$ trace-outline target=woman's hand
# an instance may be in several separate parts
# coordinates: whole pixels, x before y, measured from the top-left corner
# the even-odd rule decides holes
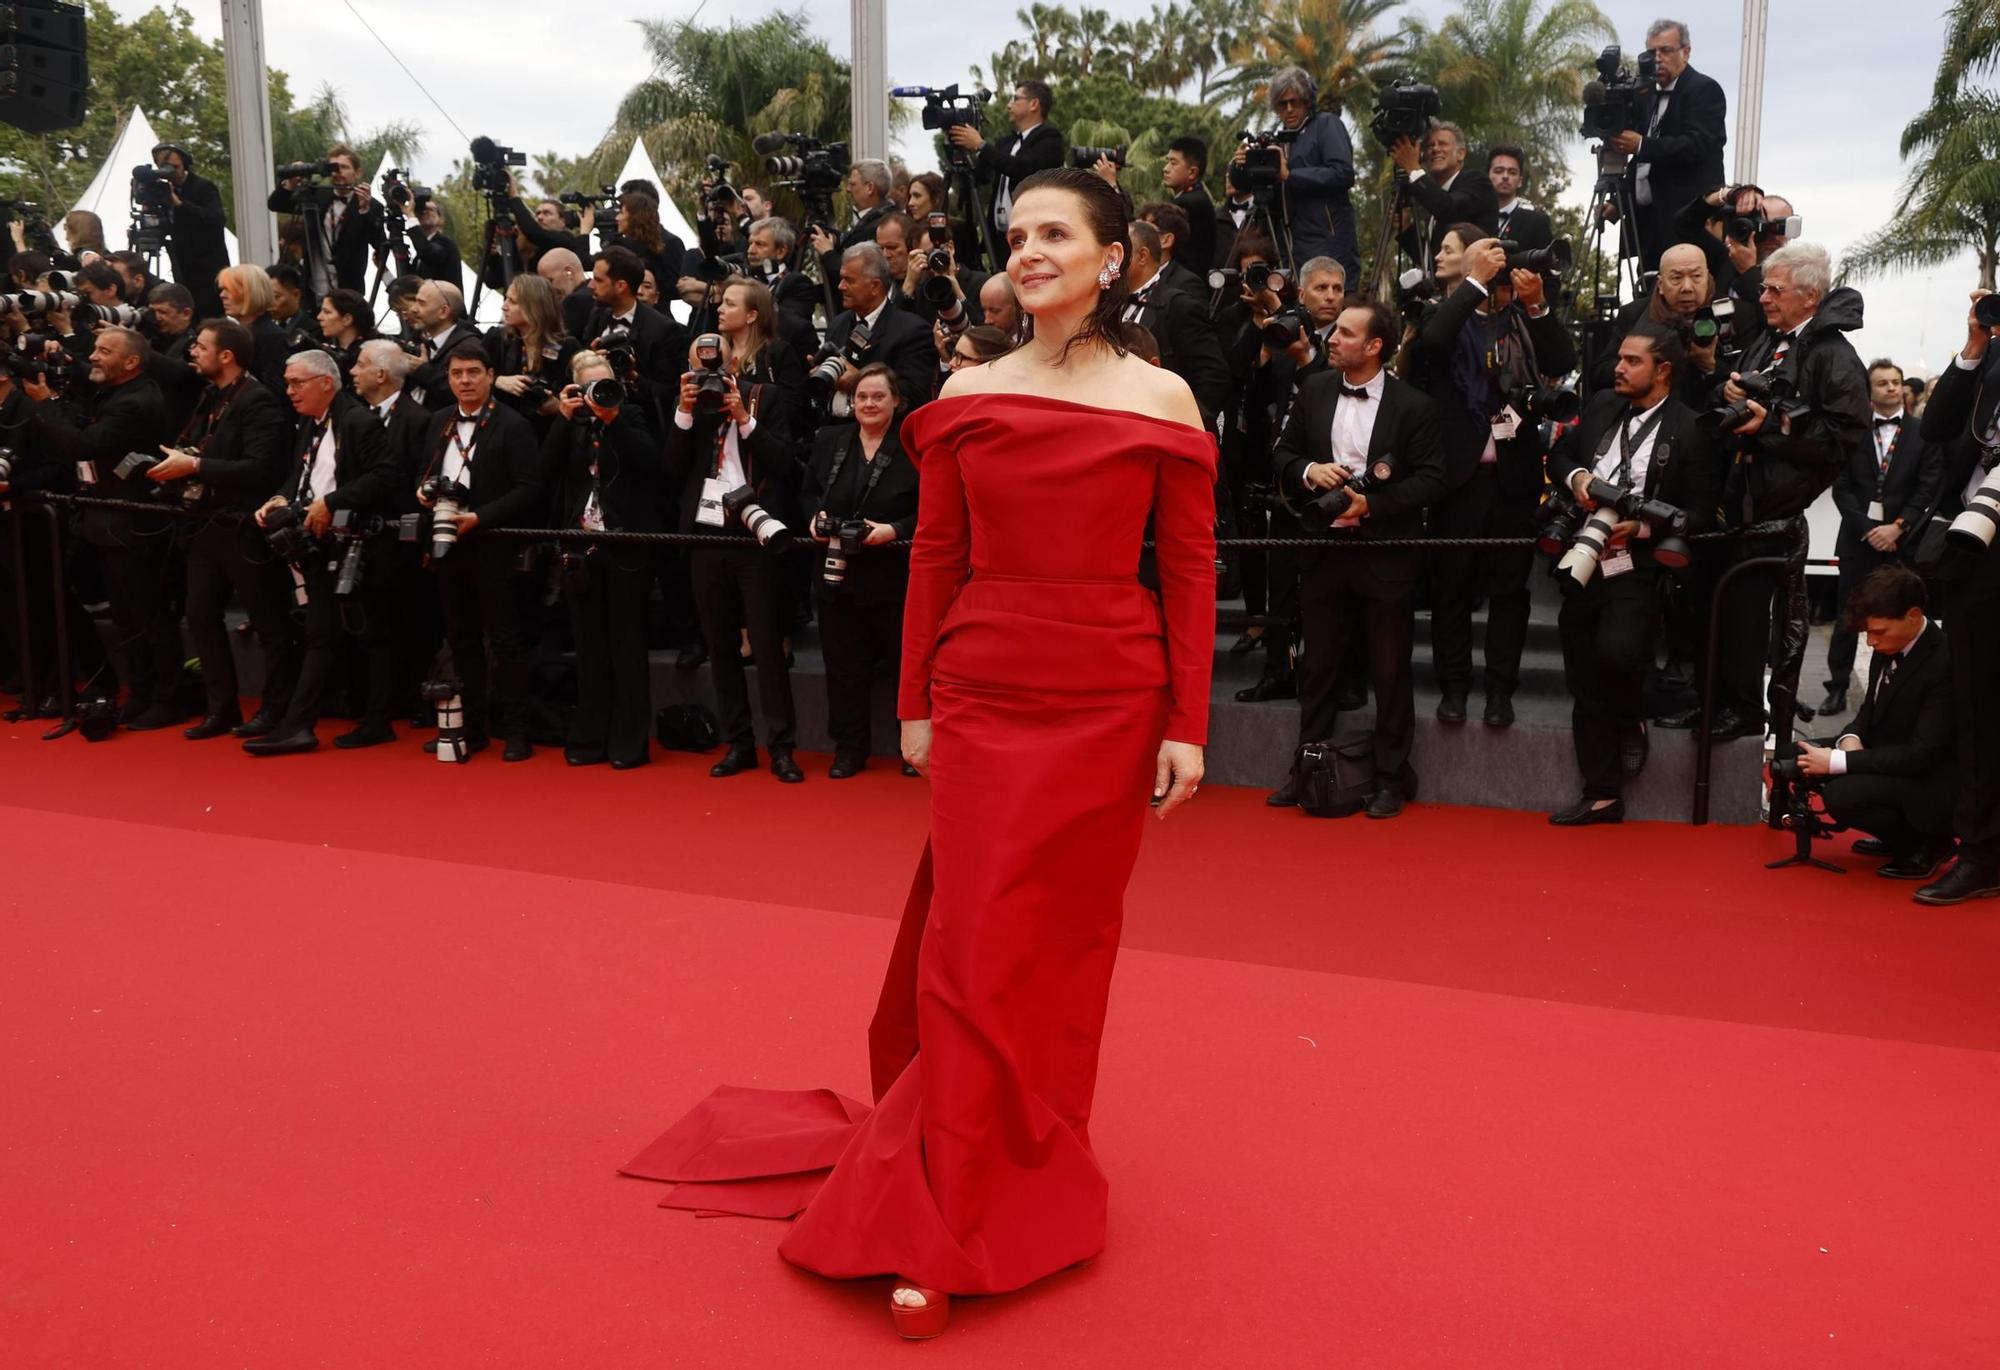
[[[530,384],[530,380],[525,374],[499,376],[494,382],[495,388],[510,396],[518,398],[526,392]]]
[[[901,725],[900,750],[904,761],[924,775],[929,775],[932,732],[932,724],[930,719],[916,720],[902,720]]]
[[[1164,740],[1157,755],[1154,799],[1156,815],[1162,819],[1194,795],[1205,772],[1203,747],[1194,744]]]
[[[868,531],[863,544],[867,546],[878,546],[895,541],[895,530],[892,525],[871,520],[865,520]]]

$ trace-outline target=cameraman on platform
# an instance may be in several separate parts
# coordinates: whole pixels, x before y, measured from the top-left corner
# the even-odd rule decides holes
[[[1355,180],[1352,141],[1339,114],[1317,110],[1318,87],[1306,70],[1295,66],[1282,69],[1269,79],[1268,105],[1286,138],[1278,144],[1279,212],[1276,216],[1281,259],[1288,264],[1328,255],[1341,263],[1350,280],[1358,280],[1361,270],[1349,191]],[[1230,177],[1233,207],[1238,193],[1248,195],[1239,179],[1248,155],[1248,146],[1240,142],[1232,158]]]
[[[298,215],[304,225],[309,284],[316,299],[338,286],[365,292],[367,267],[373,253],[387,244],[385,213],[360,174],[357,155],[345,144],[335,144],[324,157],[331,177],[324,186],[299,177],[286,178],[268,198],[267,207],[275,213]]]
[[[415,218],[404,223],[410,247],[412,272],[429,280],[461,285],[463,268],[457,243],[444,232],[443,212],[433,195],[425,194],[414,197]]]
[[[306,349],[291,355],[284,374],[288,394],[299,421],[293,437],[290,469],[278,489],[256,512],[256,525],[269,531],[282,517],[293,521],[314,539],[306,552],[279,569],[303,596],[304,655],[296,687],[281,722],[268,734],[245,740],[244,751],[259,756],[301,753],[318,747],[315,727],[345,642],[342,602],[336,596],[332,531],[336,512],[347,511],[351,519],[390,513],[396,499],[395,470],[381,423],[372,409],[343,388],[339,364],[325,350]],[[370,697],[367,713],[370,717],[386,715],[387,697]],[[364,620],[368,633],[386,633],[387,626],[370,613]],[[371,678],[371,688],[387,692],[388,677]]]
[[[1469,152],[1463,131],[1455,124],[1434,121],[1420,148],[1410,137],[1398,137],[1388,150],[1410,202],[1402,210],[1400,240],[1403,250],[1427,272],[1440,252],[1445,237],[1454,225],[1468,224],[1480,230],[1481,236],[1496,235],[1499,219],[1498,196],[1491,179],[1464,171]],[[1419,236],[1417,209],[1428,218],[1429,230]]]
[[[194,293],[199,318],[209,318],[221,315],[221,300],[215,286],[215,275],[229,264],[225,235],[225,213],[216,184],[194,173],[193,157],[184,147],[164,142],[151,150],[155,166],[167,172],[172,193],[172,214],[167,248],[175,279]]]
[[[999,141],[989,141],[975,124],[953,124],[946,133],[955,148],[976,153],[977,165],[988,175],[988,213],[996,230],[993,237],[1000,259],[990,264],[996,274],[1003,272],[1011,250],[1006,239],[1014,191],[1030,174],[1062,165],[1064,139],[1059,128],[1046,122],[1053,109],[1054,94],[1046,83],[1038,80],[1017,81],[1005,108],[1013,134]]]
[[[1726,524],[1738,527],[1802,514],[1841,471],[1872,459],[1871,410],[1866,369],[1844,334],[1862,325],[1862,297],[1850,288],[1832,289],[1829,255],[1816,245],[1799,242],[1772,255],[1765,264],[1761,293],[1768,329],[1747,346],[1722,395],[1741,412],[1724,423],[1728,444],[1735,456],[1721,505]],[[1716,713],[1711,721],[1711,737],[1719,740],[1763,734],[1765,713],[1762,691],[1774,597],[1780,582],[1777,572],[1751,571],[1732,581],[1718,607],[1721,625]],[[1669,728],[1695,727],[1699,719],[1698,707],[1659,721]],[[1730,549],[1737,558],[1759,555],[1755,548],[1738,542]],[[1760,400],[1739,383],[1747,376],[1764,389]]]
[[[1621,822],[1625,814],[1621,784],[1641,773],[1648,751],[1643,714],[1643,687],[1670,573],[1655,560],[1643,522],[1628,519],[1615,525],[1595,575],[1565,596],[1558,619],[1566,685],[1573,699],[1572,734],[1584,791],[1578,802],[1549,816],[1552,825],[1571,826]],[[1583,510],[1596,509],[1588,490],[1593,478],[1687,512],[1689,533],[1708,530],[1721,483],[1721,466],[1693,410],[1676,397],[1678,372],[1687,364],[1681,335],[1673,326],[1648,320],[1637,323],[1619,344],[1612,388],[1594,395],[1579,424],[1565,428],[1547,462],[1551,484],[1567,488]]]

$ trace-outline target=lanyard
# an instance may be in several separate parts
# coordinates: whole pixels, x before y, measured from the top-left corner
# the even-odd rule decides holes
[[[315,425],[304,449],[297,498],[302,502],[309,501],[313,494],[311,483],[313,471],[321,444],[329,434],[331,426],[331,409],[328,416]],[[337,439],[335,458],[337,467]]]
[[[446,433],[450,446],[457,451],[463,465],[469,471],[473,461],[473,454],[484,428],[494,412],[493,402],[489,400],[478,416],[474,426],[474,432],[469,442],[461,439],[458,429],[466,420],[461,410],[454,409],[454,421],[446,426]],[[439,450],[440,460],[443,455],[444,449],[442,444]]]
[[[212,410],[199,409],[190,418],[176,439],[176,444],[183,444],[199,423],[206,421],[198,441],[197,451],[203,450],[248,378],[244,376],[226,391],[210,388],[210,396],[220,396],[220,404]]]
[[[889,440],[891,435],[885,432],[883,442],[870,463],[867,479],[851,513],[852,517],[859,517],[868,499],[891,462],[893,455]],[[852,446],[854,437],[858,436],[858,428],[852,433],[843,435],[837,447],[826,484],[827,498],[832,498]]]
[[[1656,407],[1651,416],[1634,431],[1631,424],[1632,415],[1628,412],[1618,428],[1618,441],[1620,452],[1620,461],[1617,482],[1621,488],[1628,486],[1631,479],[1632,462],[1637,453],[1661,422],[1664,415],[1664,407]]]

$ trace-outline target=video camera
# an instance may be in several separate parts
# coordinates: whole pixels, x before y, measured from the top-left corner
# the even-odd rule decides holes
[[[1584,105],[1581,135],[1587,138],[1609,138],[1628,130],[1640,127],[1648,115],[1641,105],[1641,98],[1657,84],[1657,59],[1651,51],[1640,53],[1633,68],[1624,66],[1622,48],[1613,45],[1604,48],[1596,60],[1597,78],[1586,84],[1583,94]]]
[[[945,131],[958,126],[979,127],[983,121],[981,107],[991,100],[992,92],[977,86],[970,92],[962,92],[955,83],[946,87],[911,86],[895,87],[888,92],[892,97],[909,99],[922,98],[927,102],[921,114],[922,127],[930,130]]]
[[[608,221],[614,218],[619,206],[620,194],[616,185],[606,183],[599,186],[596,192],[565,192],[557,196],[558,203],[580,211],[588,209],[601,221]]]
[[[809,135],[798,133],[767,133],[753,139],[753,148],[763,159],[777,186],[794,190],[803,202],[809,225],[830,226],[834,220],[831,195],[842,186],[851,164],[849,144],[842,142],[824,144]]]
[[[129,235],[132,250],[150,256],[162,250],[170,238],[174,191],[171,174],[165,169],[149,164],[134,168],[131,175],[130,196],[132,207]]]
[[[1237,138],[1245,150],[1245,158],[1240,166],[1232,165],[1229,174],[1231,185],[1265,201],[1275,197],[1280,185],[1281,148],[1297,140],[1298,130],[1280,129],[1266,131],[1240,130]]]
[[[471,140],[469,151],[473,162],[471,182],[474,191],[493,197],[505,197],[511,193],[511,167],[526,165],[526,155],[497,144],[490,138],[482,136]]]
[[[1393,82],[1378,93],[1369,126],[1371,134],[1384,149],[1390,148],[1401,138],[1421,143],[1433,123],[1442,113],[1441,97],[1435,87],[1419,83],[1405,76]]]
[[[1558,505],[1557,511],[1543,515],[1543,530],[1538,539],[1545,549],[1566,547],[1552,573],[1566,592],[1583,588],[1595,574],[1617,523],[1637,520],[1657,536],[1649,544],[1655,564],[1677,572],[1692,562],[1692,550],[1685,538],[1689,518],[1683,510],[1661,501],[1647,499],[1641,491],[1625,490],[1593,476],[1585,491],[1598,507],[1586,517],[1566,489],[1544,504]]]

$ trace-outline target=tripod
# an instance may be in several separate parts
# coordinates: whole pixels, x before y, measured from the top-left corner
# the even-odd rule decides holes
[[[475,285],[473,299],[468,311],[468,318],[476,321],[478,308],[486,283],[485,263],[497,257],[500,268],[500,287],[504,293],[521,270],[515,235],[499,232],[504,209],[489,196],[480,259],[481,265]]]
[[[1784,811],[1774,825],[1788,829],[1794,834],[1795,852],[1789,857],[1767,863],[1765,868],[1771,870],[1800,866],[1810,866],[1841,875],[1847,874],[1842,867],[1812,855],[1812,843],[1817,838],[1829,837],[1840,828],[1812,807],[1812,788],[1792,770],[1796,765],[1796,743],[1793,743],[1794,760],[1774,760],[1772,771],[1772,805],[1775,812],[1782,798]]]
[[[1374,298],[1378,300],[1391,300],[1397,276],[1393,269],[1397,219],[1408,204],[1406,180],[1399,176],[1393,179],[1393,193],[1384,208],[1381,224],[1377,235],[1374,255],[1372,259]],[[1418,263],[1419,268],[1428,271],[1423,263]]]
[[[949,172],[947,196],[956,191],[958,202],[968,218],[977,226],[980,242],[990,269],[997,272],[1004,269],[1005,257],[999,252],[994,223],[988,214],[981,196],[971,156],[954,144],[947,143]]]
[[[1643,293],[1643,260],[1637,220],[1637,208],[1624,176],[1629,160],[1626,154],[1610,151],[1602,143],[1596,149],[1599,165],[1599,176],[1593,190],[1593,201],[1598,210],[1591,232],[1592,281],[1594,294],[1602,298],[1603,236],[1608,219],[1605,210],[1613,210],[1621,228],[1620,258],[1629,264],[1629,274],[1623,279],[1618,279],[1623,267],[1614,268],[1614,284],[1620,287],[1629,284],[1634,300]],[[1628,232],[1632,250],[1628,255],[1625,250]]]

